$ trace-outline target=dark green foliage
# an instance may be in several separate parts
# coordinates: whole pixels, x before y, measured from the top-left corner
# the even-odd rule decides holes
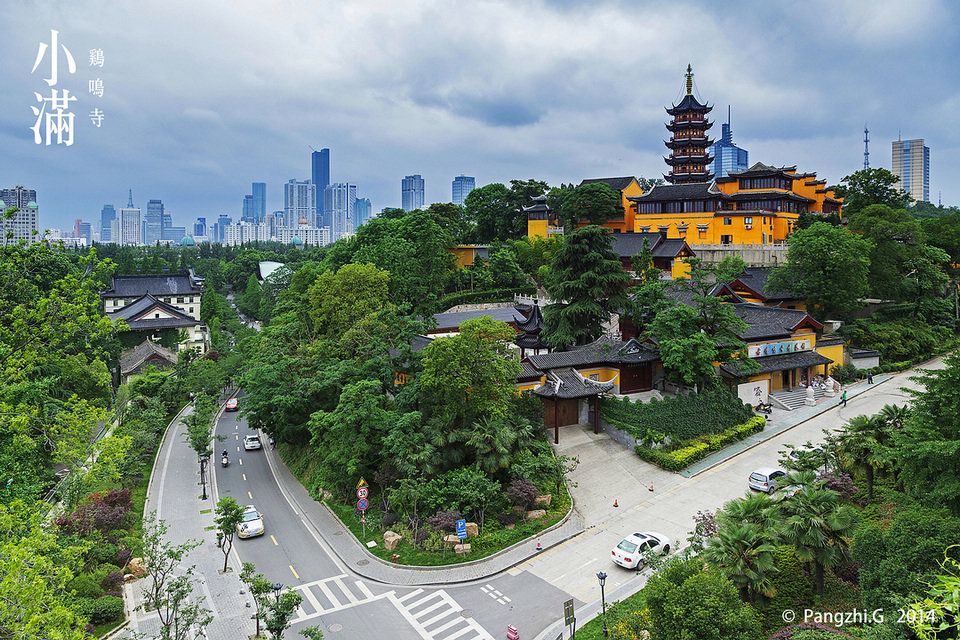
[[[833,187],[836,195],[843,198],[843,213],[848,216],[852,215],[871,205],[881,204],[896,209],[904,209],[913,199],[909,194],[895,187],[899,179],[891,171],[881,168],[869,168],[863,170],[859,170],[843,178],[840,184]]]
[[[661,401],[655,398],[647,402],[632,402],[628,399],[601,398],[601,418],[626,426],[629,433],[639,440],[643,438],[648,428],[664,431],[675,442],[689,440],[703,435],[720,433],[734,425],[745,423],[753,416],[752,410],[737,397],[722,387],[714,387],[699,393],[666,398]]]
[[[101,624],[121,619],[124,612],[124,603],[121,597],[109,595],[104,595],[95,599],[86,601],[85,611],[89,616],[92,623],[97,624]]]
[[[776,552],[776,566],[777,570],[773,578],[773,582],[776,594],[763,610],[762,615],[762,627],[765,633],[770,633],[783,627],[782,611],[789,609],[797,610],[810,603],[810,595],[813,589],[813,582],[811,577],[807,575],[803,565],[792,546],[779,545]]]
[[[945,327],[933,325],[918,319],[908,319],[880,322],[870,319],[856,321],[841,328],[841,334],[849,341],[850,345],[857,348],[878,350],[882,363],[905,361],[917,361],[926,358],[955,344],[956,339],[952,331]]]
[[[464,291],[446,295],[440,299],[437,305],[438,309],[445,310],[458,305],[470,303],[504,302],[513,300],[515,294],[531,295],[535,293],[537,289],[533,286],[527,285],[517,287],[497,289],[493,289],[481,291]]]
[[[101,542],[92,546],[86,558],[88,564],[94,565],[98,565],[107,563],[111,564],[115,564],[118,556],[118,547],[114,544]]]
[[[668,448],[656,449],[641,445],[635,446],[635,451],[640,458],[672,471],[679,471],[730,444],[745,438],[764,429],[767,421],[762,417],[755,416],[743,424],[736,425],[725,430],[720,433],[701,436],[695,439],[679,443]]]

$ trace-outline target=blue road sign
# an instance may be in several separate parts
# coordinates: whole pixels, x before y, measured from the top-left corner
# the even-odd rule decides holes
[[[456,522],[456,534],[461,541],[467,537],[466,528],[466,519],[461,519]]]
[[[364,511],[368,508],[369,504],[368,499],[364,498],[362,498],[358,500],[357,504],[357,508],[362,511]]]

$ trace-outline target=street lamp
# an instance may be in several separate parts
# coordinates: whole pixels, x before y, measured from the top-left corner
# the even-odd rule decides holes
[[[602,609],[603,631],[604,637],[608,637],[608,629],[606,624],[605,615],[605,599],[604,586],[607,574],[601,571],[596,574],[601,587]]]
[[[201,498],[202,500],[206,500],[208,497],[206,492],[205,477],[205,469],[207,465],[209,457],[209,452],[204,453],[200,454],[200,471],[202,487],[203,492]]]
[[[280,583],[275,583],[272,587],[274,594],[278,603],[284,585]]]

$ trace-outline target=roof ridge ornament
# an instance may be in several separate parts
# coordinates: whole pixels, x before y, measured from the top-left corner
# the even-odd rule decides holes
[[[688,66],[686,76],[686,95],[692,95],[693,84],[693,80],[692,65],[688,63]]]

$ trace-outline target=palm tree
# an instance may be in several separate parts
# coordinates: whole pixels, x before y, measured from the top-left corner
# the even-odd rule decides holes
[[[492,474],[508,466],[517,436],[513,426],[508,420],[501,417],[484,416],[474,423],[466,443],[468,447],[473,449],[478,467],[488,473]]]
[[[779,520],[779,507],[770,495],[762,493],[750,493],[743,497],[731,501],[725,505],[723,509],[718,512],[716,517],[721,527],[730,524],[755,524],[766,530],[771,530],[777,528]]]
[[[828,489],[807,485],[782,503],[786,519],[783,531],[787,541],[794,545],[802,562],[814,563],[816,594],[823,595],[824,569],[840,564],[844,560],[847,543],[845,537],[852,527],[854,520],[853,506],[841,504],[838,493]]]
[[[871,417],[863,416],[857,416],[850,420],[840,433],[840,445],[842,454],[853,466],[858,467],[864,471],[867,488],[868,499],[873,499],[873,491],[875,470],[883,465],[887,460],[885,443],[888,439],[887,423],[879,414]]]
[[[777,571],[775,559],[776,547],[769,531],[758,524],[729,522],[720,528],[717,535],[709,540],[704,551],[705,559],[723,570],[725,574],[738,588],[741,598],[746,602],[756,603],[760,595],[771,598],[777,594],[773,581],[773,573]]]

